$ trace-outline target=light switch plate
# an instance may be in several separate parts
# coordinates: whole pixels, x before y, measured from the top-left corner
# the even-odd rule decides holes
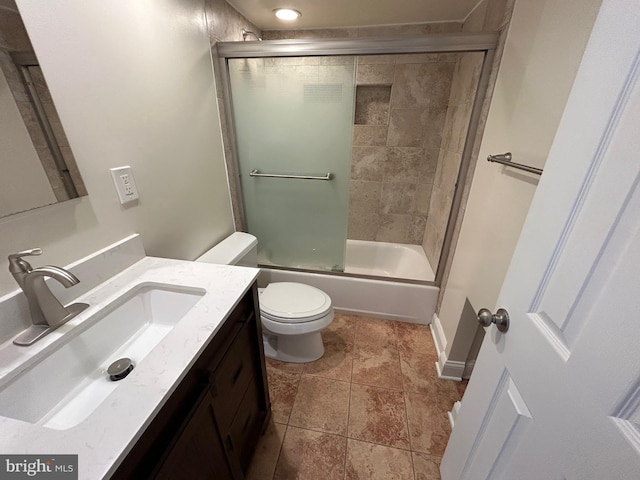
[[[134,201],[139,198],[138,192],[130,166],[122,166],[124,167],[111,168],[110,170],[116,191],[118,195],[121,204],[125,205]]]

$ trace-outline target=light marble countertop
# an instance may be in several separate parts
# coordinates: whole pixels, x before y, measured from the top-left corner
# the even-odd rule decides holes
[[[141,361],[127,378],[80,424],[65,430],[57,430],[0,416],[0,453],[5,454],[78,454],[79,479],[94,480],[111,476],[199,355],[211,340],[258,275],[260,269],[244,267],[219,265],[148,257],[144,258],[76,299],[89,304],[90,308],[31,347],[18,347],[8,342],[0,345],[0,388],[16,374],[35,363],[51,349],[62,343],[62,336],[86,321],[90,321],[93,315],[138,284],[148,282],[205,289],[206,293],[154,349]]]

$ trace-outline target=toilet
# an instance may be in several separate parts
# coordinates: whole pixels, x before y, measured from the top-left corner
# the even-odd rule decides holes
[[[258,290],[265,356],[285,362],[304,363],[319,359],[325,354],[321,333],[331,322],[334,316],[331,298],[321,290],[305,284],[290,282],[274,282]],[[252,235],[242,232],[235,232],[195,260],[208,263],[257,267],[257,239]]]

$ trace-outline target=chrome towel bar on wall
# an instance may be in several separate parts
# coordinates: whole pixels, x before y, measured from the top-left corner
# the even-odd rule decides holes
[[[250,176],[255,177],[285,178],[292,179],[318,180],[323,180],[328,181],[333,179],[333,173],[328,173],[323,176],[294,175],[278,174],[259,173],[258,169],[253,169],[249,174]]]
[[[537,168],[513,162],[512,161],[512,153],[508,152],[504,154],[490,155],[487,157],[487,161],[492,162],[498,163],[518,169],[522,170],[539,175],[541,175],[544,170]]]

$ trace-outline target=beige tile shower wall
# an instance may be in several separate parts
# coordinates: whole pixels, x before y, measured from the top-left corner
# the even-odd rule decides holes
[[[444,236],[450,214],[457,177],[461,161],[476,89],[482,65],[482,53],[464,53],[458,55],[458,59],[455,65],[444,125],[442,139],[439,151],[436,171],[427,214],[427,221],[422,244],[429,261],[434,268],[438,265],[442,249]]]
[[[230,134],[229,123],[224,105],[225,99],[225,92],[216,58],[213,58],[218,108],[221,121],[221,127],[225,159],[232,203],[235,229],[240,232],[245,229],[238,168],[234,150],[235,146]],[[205,11],[208,27],[210,42],[212,46],[217,42],[236,41],[243,41],[242,28],[261,36],[261,31],[225,0],[205,0]],[[249,37],[248,41],[255,41],[254,37]]]
[[[456,54],[384,55],[359,57],[357,64],[357,81],[358,89],[353,141],[348,237],[354,239],[384,241],[419,245],[423,242],[450,90],[451,80],[458,57]],[[261,36],[266,40],[344,38],[399,36],[418,36],[436,33],[454,33],[462,31],[462,22],[438,23],[395,26],[301,30],[264,31]]]
[[[414,244],[421,244],[423,240],[436,168],[452,77],[457,55],[447,54],[411,55],[380,55],[359,57],[357,64],[357,82],[356,115],[353,136],[352,167],[350,196],[348,238]],[[458,22],[392,26],[304,30],[263,31],[263,38],[267,40],[292,39],[352,38],[380,36],[418,36],[436,33],[454,33],[462,31],[462,24]]]
[[[356,110],[353,139],[348,238],[420,245],[424,236],[447,108],[457,55],[445,54],[413,54],[405,55],[358,56],[356,81],[357,85]]]
[[[449,218],[457,175],[461,160],[476,86],[481,67],[482,57],[476,53],[459,54],[454,74],[441,147],[438,156],[437,168],[427,216],[427,224],[422,244],[429,260],[434,269],[438,265],[441,254],[445,232]],[[466,33],[489,31],[496,31],[503,25],[507,2],[511,0],[487,0],[478,4],[464,22],[462,31]]]

